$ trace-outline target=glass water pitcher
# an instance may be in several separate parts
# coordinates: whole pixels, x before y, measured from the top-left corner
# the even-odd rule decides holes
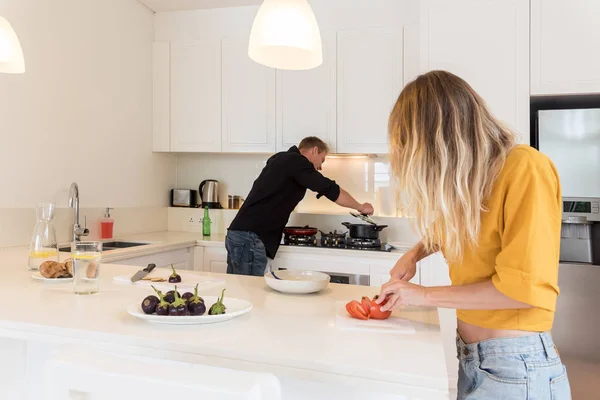
[[[28,265],[30,270],[39,270],[40,265],[44,262],[49,260],[58,262],[58,246],[54,224],[55,208],[55,204],[51,203],[39,203],[36,209],[37,221],[35,226],[30,245],[29,260]]]

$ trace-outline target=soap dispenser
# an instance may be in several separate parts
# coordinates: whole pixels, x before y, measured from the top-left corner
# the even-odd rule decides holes
[[[110,217],[110,210],[114,208],[106,207],[106,211],[104,217],[101,221],[101,238],[104,239],[111,239],[113,236],[114,219]]]

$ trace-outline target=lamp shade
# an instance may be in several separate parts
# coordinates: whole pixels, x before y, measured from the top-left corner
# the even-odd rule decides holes
[[[258,63],[269,67],[287,70],[304,70],[314,68],[323,63],[321,35],[315,16],[307,0],[264,0],[258,11],[253,24],[250,36],[248,53],[250,58]]]
[[[0,73],[25,73],[24,59],[20,43],[17,36],[9,22],[0,16]]]

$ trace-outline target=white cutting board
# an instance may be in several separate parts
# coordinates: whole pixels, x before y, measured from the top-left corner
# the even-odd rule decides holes
[[[416,331],[411,321],[391,315],[387,320],[378,320],[372,319],[366,320],[362,320],[351,317],[346,310],[345,306],[348,302],[336,302],[336,328],[343,330],[383,333],[396,334],[415,334]]]
[[[171,269],[156,268],[145,277],[163,277],[168,281],[162,282],[153,282],[146,280],[142,280],[132,283],[130,279],[133,274],[129,275],[120,275],[113,278],[117,283],[141,287],[146,287],[152,290],[151,285],[161,291],[166,292],[170,290],[174,290],[176,284],[178,292],[182,294],[187,291],[192,293],[197,283],[199,292],[208,288],[219,286],[224,287],[225,283],[225,279],[184,273],[186,272],[178,272],[182,279],[182,282],[178,283],[169,283],[168,278],[173,273]]]

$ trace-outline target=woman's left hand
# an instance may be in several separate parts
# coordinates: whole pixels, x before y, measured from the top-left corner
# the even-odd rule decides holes
[[[402,280],[393,279],[382,286],[380,295],[376,302],[380,304],[385,301],[386,297],[388,299],[387,303],[381,307],[381,311],[393,310],[397,308],[402,304],[418,306],[422,306],[425,305],[425,298],[426,288],[423,286],[410,283]]]

